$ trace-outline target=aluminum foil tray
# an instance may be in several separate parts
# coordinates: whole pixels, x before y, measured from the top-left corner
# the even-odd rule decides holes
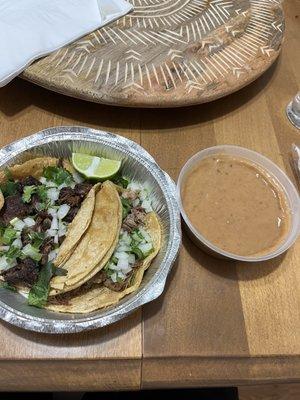
[[[61,314],[29,306],[23,296],[0,288],[0,318],[16,326],[29,330],[47,333],[71,333],[98,328],[111,324],[123,318],[141,306],[157,298],[163,292],[168,274],[177,256],[181,241],[180,212],[177,204],[175,184],[165,172],[161,170],[152,157],[139,145],[125,138],[113,134],[82,127],[68,127],[50,128],[13,143],[0,150],[0,168],[23,162],[33,157],[45,155],[68,158],[72,152],[84,152],[94,155],[98,155],[123,161],[123,171],[125,175],[138,181],[145,182],[151,189],[154,209],[158,214],[162,223],[163,237],[162,248],[146,273],[139,289],[123,299],[116,305],[89,314]]]

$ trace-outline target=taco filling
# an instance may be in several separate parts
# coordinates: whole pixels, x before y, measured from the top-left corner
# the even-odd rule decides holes
[[[0,253],[0,270],[2,286],[27,290],[32,288],[38,282],[40,274],[47,264],[51,263],[51,274],[58,275],[65,273],[62,269],[56,268],[52,265],[59,251],[60,246],[65,238],[69,227],[78,213],[83,202],[93,186],[92,184],[83,181],[77,174],[73,174],[64,167],[62,160],[52,159],[50,166],[47,158],[43,162],[46,166],[42,169],[40,178],[27,174],[26,162],[23,166],[23,178],[19,176],[20,172],[16,174],[19,178],[14,177],[14,172],[21,170],[17,166],[5,171],[5,177],[0,185],[4,201],[0,214],[0,230],[1,234]],[[38,167],[43,159],[36,159]]]
[[[141,183],[131,182],[118,172],[114,175],[99,182],[95,179],[83,174],[90,171],[89,163],[91,156],[81,154],[80,175],[68,161],[45,157],[30,160],[21,165],[16,165],[0,173],[0,287],[28,294],[28,305],[45,308],[58,312],[86,313],[118,303],[123,297],[137,290],[141,283],[145,272],[161,248],[161,227],[157,216],[153,210],[150,191]],[[95,158],[98,168],[97,173],[93,172],[93,177],[102,174],[101,159],[93,156],[91,166],[96,165]],[[115,167],[115,163],[103,158],[106,166]]]

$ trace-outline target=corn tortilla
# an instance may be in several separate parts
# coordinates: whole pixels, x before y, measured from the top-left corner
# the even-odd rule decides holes
[[[77,244],[90,225],[95,205],[96,194],[101,185],[102,184],[98,184],[93,186],[85,199],[82,203],[79,211],[71,223],[68,227],[67,233],[65,238],[59,249],[59,251],[54,263],[55,266],[59,266],[66,262],[74,250]]]
[[[121,226],[122,218],[122,205],[117,191],[113,183],[108,181],[104,182],[100,191],[96,194],[95,205],[90,225],[81,239],[74,251],[65,263],[60,266],[67,271],[67,275],[55,277],[50,281],[50,296],[67,292],[78,287],[91,278],[104,267],[107,259],[109,259],[114,250]]]
[[[161,246],[162,237],[160,224],[157,215],[153,212],[147,214],[145,228],[153,239],[154,251],[144,260],[141,266],[137,269],[132,282],[127,288],[120,292],[113,291],[101,285],[90,290],[83,294],[78,294],[69,300],[69,304],[65,305],[59,305],[49,304],[46,308],[55,312],[72,313],[87,313],[95,311],[101,308],[113,305],[119,302],[122,298],[138,289],[141,284],[144,274],[147,269],[160,250]]]

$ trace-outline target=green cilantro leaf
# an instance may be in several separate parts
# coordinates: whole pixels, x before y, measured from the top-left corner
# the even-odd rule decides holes
[[[16,182],[12,181],[8,181],[0,185],[0,188],[2,192],[4,197],[7,198],[5,197],[11,196],[17,194],[18,185]]]
[[[45,233],[43,232],[37,232],[31,231],[28,235],[31,242],[31,244],[34,248],[39,249],[43,242],[45,238]]]
[[[43,308],[47,303],[50,286],[49,284],[52,277],[53,271],[53,263],[49,262],[43,266],[40,271],[38,281],[34,284],[29,293],[28,300],[28,304],[39,308]]]
[[[117,174],[113,179],[112,177],[112,182],[113,182],[117,185],[123,187],[125,189],[127,188],[130,182],[128,178],[122,177],[121,175]]]
[[[47,187],[44,185],[40,185],[38,186],[37,187],[37,191],[36,191],[39,197],[40,201],[44,203],[45,202],[47,202]]]
[[[53,166],[49,166],[45,168],[43,172],[43,176],[47,179],[53,182],[58,186],[64,183],[68,185],[69,185],[73,182],[73,178],[70,172],[69,172],[63,168]]]
[[[121,197],[122,209],[122,218],[125,219],[129,213],[132,207],[129,199],[126,199]]]
[[[36,186],[25,186],[23,190],[23,192],[22,199],[24,203],[28,203],[32,200],[31,199],[32,194],[36,192],[37,188]]]

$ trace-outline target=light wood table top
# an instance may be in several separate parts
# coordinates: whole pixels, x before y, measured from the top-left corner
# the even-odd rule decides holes
[[[184,234],[182,250],[169,278],[165,293],[160,299],[144,307],[126,319],[104,329],[75,335],[58,336],[44,335],[23,331],[4,323],[0,323],[0,390],[66,390],[127,389],[213,385],[233,385],[296,381],[300,381],[300,241],[285,255],[269,262],[251,265],[216,260],[197,249]],[[296,0],[289,0],[286,5],[287,31],[283,52],[277,63],[259,80],[237,93],[213,103],[185,109],[149,110],[111,108],[68,98],[42,89],[19,79],[0,91],[0,146],[47,127],[62,125],[84,125],[117,133],[141,143],[156,159],[162,168],[176,178],[185,161],[198,150],[218,144],[237,144],[260,152],[281,166],[295,182],[289,163],[289,152],[293,142],[300,144],[299,131],[290,124],[285,116],[285,106],[299,89],[300,66],[300,3]]]

